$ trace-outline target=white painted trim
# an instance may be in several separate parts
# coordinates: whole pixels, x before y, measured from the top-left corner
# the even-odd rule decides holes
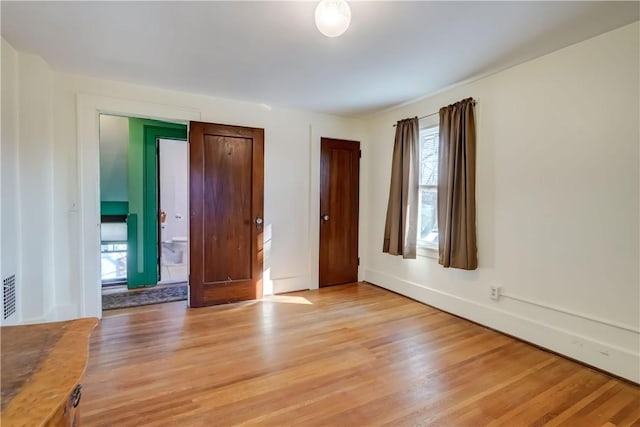
[[[79,317],[79,306],[74,304],[66,304],[64,305],[56,305],[49,311],[45,317],[46,321],[49,322],[69,320],[76,319]]]
[[[273,287],[273,295],[278,294],[290,292],[303,290],[307,290],[310,288],[309,284],[308,277],[300,276],[295,277],[291,277],[278,279],[272,279]]]
[[[313,283],[317,282],[318,273],[316,265],[316,252],[319,253],[314,246],[315,241],[312,235],[313,209],[313,138],[313,128],[312,124],[309,124],[308,129],[308,148],[309,152],[308,157],[308,169],[309,173],[308,186],[308,213],[307,236],[308,247],[307,248],[307,272],[309,279],[309,286],[313,286]],[[318,248],[319,246],[319,239],[318,241]]]
[[[640,384],[640,354],[630,350],[548,324],[538,319],[544,319],[544,313],[536,318],[526,317],[431,288],[426,287],[376,270],[366,269],[365,280],[371,283],[406,296],[429,305],[465,318],[540,346]],[[637,339],[637,335],[623,329],[608,325],[613,334],[627,333],[631,340]],[[582,317],[575,317],[575,321],[590,322]]]
[[[637,327],[607,320],[597,317],[562,308],[557,306],[527,298],[520,297],[502,292],[500,295],[501,298],[506,298],[511,299],[528,304],[534,305],[548,310],[552,310],[561,313],[581,318],[589,321],[598,323],[620,329],[637,334],[640,334],[640,329]]]
[[[437,260],[439,257],[439,252],[437,248],[425,246],[417,246],[416,251],[416,255],[421,257],[425,257],[435,259]]]
[[[14,313],[6,319],[0,319],[0,326],[9,326],[22,324]],[[3,307],[0,307],[0,310],[3,310]]]
[[[376,245],[375,240],[372,244],[369,239],[368,231],[369,212],[368,208],[369,204],[369,195],[368,180],[364,178],[369,176],[368,162],[362,159],[368,159],[368,146],[365,139],[360,139],[360,146],[359,183],[359,207],[358,230],[358,254],[359,260],[357,277],[358,281],[364,281],[366,258],[367,251],[365,249],[371,244]]]
[[[126,116],[185,122],[201,120],[201,112],[194,108],[160,104],[84,94],[77,94],[77,140],[78,162],[78,204],[80,212],[80,242],[81,294],[79,315],[85,317],[102,317],[100,270],[100,237],[99,228],[100,224],[99,159],[99,113],[105,113]]]
[[[320,231],[320,205],[320,173],[321,151],[321,139],[322,135],[315,134],[312,124],[310,127],[310,169],[309,182],[310,188],[309,211],[309,222],[308,226],[309,230],[309,289],[319,289],[319,251],[320,239],[319,235]]]
[[[54,306],[41,316],[36,317],[22,320],[21,324],[30,324],[45,323],[52,322],[56,321],[56,307]]]
[[[49,315],[47,313],[47,315],[34,318],[24,319],[18,324],[22,325],[37,324],[50,322],[50,320],[47,320]]]

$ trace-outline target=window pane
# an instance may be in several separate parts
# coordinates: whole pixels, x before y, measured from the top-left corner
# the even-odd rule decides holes
[[[422,129],[420,135],[420,185],[437,185],[437,176],[439,140],[438,128]]]
[[[418,239],[421,244],[438,245],[437,214],[436,206],[437,202],[437,191],[434,189],[421,189],[420,192],[419,217],[419,222]]]
[[[102,280],[119,279],[126,279],[127,275],[127,243],[121,243],[117,244],[101,244],[101,276]]]

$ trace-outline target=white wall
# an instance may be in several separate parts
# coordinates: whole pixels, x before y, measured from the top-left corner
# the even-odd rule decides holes
[[[488,77],[446,91],[369,119],[369,213],[367,233],[372,240],[365,253],[365,279],[372,282],[631,379],[640,382],[639,333],[640,326],[639,227],[639,23],[635,23]],[[470,96],[477,100],[477,217],[479,269],[472,272],[442,268],[434,258],[403,259],[381,253],[387,201],[394,130],[392,126],[398,119],[436,112],[440,107]],[[509,297],[496,302],[489,300],[489,287],[499,285]]]
[[[165,222],[161,228],[161,241],[170,241],[178,237],[185,237],[189,236],[188,197],[189,188],[188,183],[188,145],[186,141],[180,141],[165,139],[159,139],[160,209],[168,214]]]
[[[51,119],[52,77],[48,65],[37,56],[17,52],[2,39],[2,251],[2,278],[16,273],[18,308],[17,316],[12,322],[31,322],[53,317],[56,298],[52,285],[54,274],[54,265],[58,262],[66,262],[55,257],[53,249],[53,235],[54,225],[52,212],[53,198],[52,188],[53,124]]]
[[[2,104],[1,108],[0,171],[1,180],[0,185],[0,281],[15,274],[17,282],[21,281],[18,272],[18,252],[19,206],[17,202],[18,188],[18,109],[18,53],[7,43],[2,38],[1,53],[1,78]],[[19,321],[21,316],[20,303],[21,299],[19,293],[16,297],[17,304],[16,313],[4,321],[0,314],[0,321],[4,324],[11,324]]]
[[[52,211],[53,199],[52,187],[53,183],[52,169],[53,143],[52,136],[53,126],[51,112],[52,89],[53,81],[49,66],[37,55],[19,54],[19,106],[18,113],[20,126],[19,137],[20,232],[21,262],[20,272],[22,283],[22,309],[23,321],[39,321],[43,314],[48,317],[55,304],[54,291],[49,284],[54,274],[54,264],[67,262],[65,258],[54,252],[53,234],[55,227]]]
[[[54,72],[40,58],[17,52],[20,67],[19,108],[20,134],[20,152],[25,154],[18,160],[20,206],[25,209],[19,242],[23,245],[24,258],[20,265],[25,273],[22,290],[30,295],[23,300],[24,320],[50,320],[100,314],[86,304],[87,290],[90,286],[98,296],[99,276],[94,283],[87,283],[88,264],[98,263],[98,253],[84,251],[87,236],[98,236],[99,169],[97,135],[80,139],[77,130],[98,129],[98,115],[90,113],[77,121],[78,111],[85,113],[78,101],[100,99],[110,105],[135,105],[137,111],[190,111],[202,121],[265,128],[265,228],[271,230],[271,253],[267,254],[269,273],[276,292],[317,287],[317,262],[318,226],[320,136],[363,140],[363,121],[159,89]],[[95,160],[92,170],[86,171],[87,158]],[[170,120],[166,115],[153,113],[148,116]],[[110,114],[127,113],[116,109],[102,111]],[[95,211],[95,218],[86,214]]]

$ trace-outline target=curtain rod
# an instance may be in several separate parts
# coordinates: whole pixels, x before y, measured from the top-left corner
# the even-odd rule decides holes
[[[438,112],[432,113],[418,117],[418,120],[430,117],[439,114],[439,110]],[[476,105],[476,100],[472,101],[472,105]],[[393,127],[396,127],[396,124],[393,124]]]

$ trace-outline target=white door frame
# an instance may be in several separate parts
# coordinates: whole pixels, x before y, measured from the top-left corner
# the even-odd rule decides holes
[[[80,290],[80,316],[85,317],[102,317],[100,262],[100,174],[99,151],[99,114],[105,114],[185,122],[201,120],[201,111],[195,108],[182,107],[83,94],[77,94],[77,142],[78,164],[80,235],[79,240]]]

